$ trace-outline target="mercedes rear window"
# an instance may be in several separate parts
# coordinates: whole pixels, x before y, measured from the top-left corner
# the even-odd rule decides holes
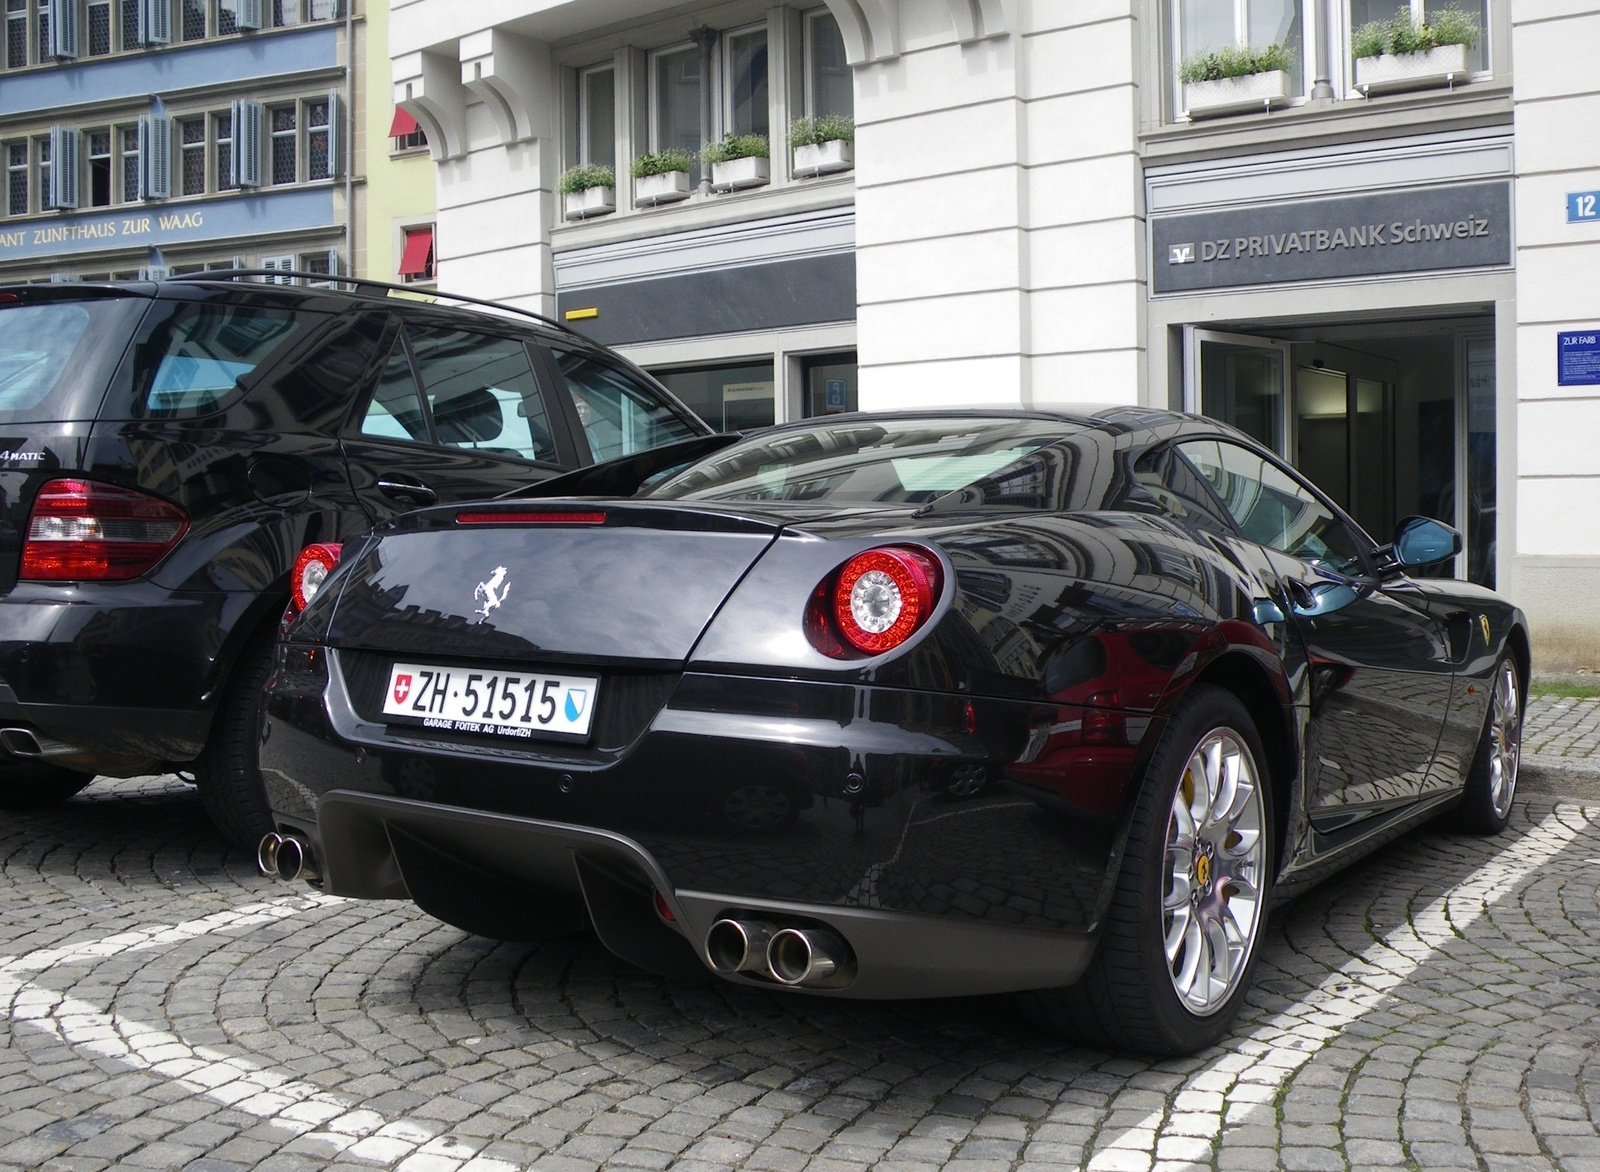
[[[131,298],[99,298],[80,301],[60,300],[0,304],[0,422],[42,422],[93,418],[104,395],[110,375],[148,301]]]
[[[980,482],[1068,434],[1072,428],[1056,421],[1017,419],[966,419],[934,418],[826,424],[762,434],[732,446],[658,484],[644,494],[652,498],[712,501],[833,501],[871,503],[925,503]]]
[[[136,411],[141,415],[163,417],[200,414],[215,409],[307,330],[306,315],[283,309],[224,303],[204,303],[181,306],[152,336],[142,350],[135,395]]]

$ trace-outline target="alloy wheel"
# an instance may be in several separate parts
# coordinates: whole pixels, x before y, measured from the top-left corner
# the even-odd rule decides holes
[[[1248,967],[1260,926],[1267,859],[1264,808],[1254,759],[1239,736],[1226,726],[1207,733],[1192,752],[1174,795],[1167,828],[1162,903],[1162,923],[1167,967],[1174,991],[1187,1011],[1202,1017],[1218,1012],[1227,1003]]]
[[[1488,733],[1489,737],[1488,783],[1490,804],[1496,818],[1503,820],[1508,816],[1515,794],[1520,758],[1522,719],[1518,682],[1515,665],[1508,659],[1499,666],[1492,695]]]

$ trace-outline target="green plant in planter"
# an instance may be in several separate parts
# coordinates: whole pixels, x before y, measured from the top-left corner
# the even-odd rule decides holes
[[[1292,65],[1292,58],[1287,46],[1279,44],[1270,44],[1265,46],[1233,45],[1200,53],[1185,59],[1180,65],[1179,76],[1181,82],[1188,84],[1290,69]]]
[[[855,126],[853,118],[847,115],[824,115],[797,119],[791,125],[789,131],[789,143],[792,148],[822,144],[831,141],[853,142]]]
[[[688,151],[681,148],[668,148],[657,152],[644,154],[633,159],[630,165],[630,171],[633,177],[642,178],[667,174],[677,171],[688,172],[693,165],[693,155]]]
[[[770,148],[768,137],[758,134],[730,135],[721,140],[707,144],[701,151],[701,159],[707,166],[747,158],[769,158]]]
[[[1474,15],[1452,8],[1435,11],[1427,21],[1416,20],[1409,12],[1401,12],[1390,21],[1373,21],[1358,27],[1352,36],[1352,56],[1358,59],[1388,54],[1393,55],[1423,52],[1437,47],[1458,44],[1472,48],[1482,32]]]
[[[595,188],[608,188],[615,187],[615,171],[610,165],[598,164],[575,166],[562,174],[558,190],[563,194],[575,194]]]

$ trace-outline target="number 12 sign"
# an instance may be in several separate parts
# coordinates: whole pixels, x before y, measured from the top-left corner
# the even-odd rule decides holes
[[[1600,191],[1567,193],[1567,222],[1600,221]]]

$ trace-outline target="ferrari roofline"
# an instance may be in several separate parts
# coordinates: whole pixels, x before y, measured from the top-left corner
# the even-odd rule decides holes
[[[1167,438],[1179,430],[1191,435],[1213,434],[1249,438],[1235,428],[1209,417],[1144,406],[1105,403],[1081,405],[1070,409],[1012,408],[985,407],[864,411],[810,417],[759,429],[762,434],[801,430],[844,423],[888,423],[918,420],[1031,420],[1060,422],[1084,430],[1094,430],[1155,440]]]

